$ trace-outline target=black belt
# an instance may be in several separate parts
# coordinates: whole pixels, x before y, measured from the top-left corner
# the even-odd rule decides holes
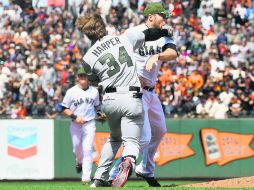
[[[117,88],[113,87],[109,87],[105,89],[105,91],[106,93],[110,93],[117,92]],[[140,91],[140,87],[132,86],[130,86],[128,90],[131,91],[141,92]],[[127,86],[126,88],[128,88]]]
[[[143,89],[149,91],[153,91],[154,89],[154,87],[144,86]]]

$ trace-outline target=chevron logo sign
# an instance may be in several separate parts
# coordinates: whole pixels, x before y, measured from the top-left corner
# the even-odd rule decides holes
[[[37,128],[35,127],[26,127],[22,126],[20,127],[8,127],[7,131],[8,141],[8,155],[14,157],[21,159],[25,159],[33,156],[37,154]]]

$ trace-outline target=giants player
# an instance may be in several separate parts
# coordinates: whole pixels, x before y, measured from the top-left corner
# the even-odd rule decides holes
[[[85,184],[91,182],[90,177],[92,168],[93,156],[92,158],[94,138],[96,129],[95,120],[96,113],[99,109],[99,94],[97,89],[89,85],[88,78],[84,68],[79,68],[77,75],[77,84],[71,88],[67,90],[66,94],[61,105],[63,110],[63,114],[72,119],[70,127],[70,131],[72,140],[73,147],[73,151],[76,157],[76,169],[79,174],[83,170],[81,182]]]
[[[167,36],[154,41],[145,42],[143,46],[135,50],[135,57],[137,65],[137,71],[142,85],[143,91],[143,97],[142,97],[144,112],[144,125],[141,137],[140,145],[141,147],[141,152],[143,155],[143,159],[139,165],[137,166],[135,171],[137,176],[142,177],[148,182],[149,186],[155,187],[159,187],[161,186],[158,182],[154,177],[154,172],[155,168],[154,157],[158,146],[163,137],[167,130],[166,125],[165,118],[160,100],[154,90],[159,69],[160,69],[162,62],[166,61],[175,60],[177,56],[176,46],[172,38]],[[134,31],[143,31],[149,28],[162,28],[165,24],[164,19],[169,15],[164,8],[161,3],[151,3],[147,5],[144,11],[144,15],[146,18],[146,23],[137,26],[129,29],[125,32]],[[113,168],[110,173],[109,181],[111,181],[117,173],[118,169],[119,159]]]
[[[141,85],[137,73],[136,65],[134,57],[133,50],[141,46],[145,40],[155,40],[168,34],[168,30],[151,29],[143,31],[133,31],[119,36],[113,35],[106,35],[106,27],[100,15],[95,13],[89,13],[78,18],[76,24],[77,27],[80,31],[85,33],[92,42],[92,46],[83,58],[84,62],[84,66],[89,75],[89,79],[98,79],[104,93],[102,102],[103,110],[107,117],[109,126],[111,132],[109,138],[103,147],[100,159],[94,178],[94,182],[90,187],[98,187],[105,186],[105,181],[108,180],[109,170],[116,153],[123,142],[122,164],[121,162],[118,173],[112,184],[113,187],[123,187],[132,170],[134,170],[136,159],[139,153],[139,145],[140,137],[143,125],[143,115]]]

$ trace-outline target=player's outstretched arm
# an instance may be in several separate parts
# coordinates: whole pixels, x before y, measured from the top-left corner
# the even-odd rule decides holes
[[[176,59],[178,55],[176,46],[172,38],[170,37],[165,37],[164,39],[166,43],[162,48],[162,52],[161,52],[150,57],[147,62],[146,66],[146,70],[150,72],[155,64],[157,67],[157,62],[158,60],[166,62],[167,61],[175,60]]]
[[[169,36],[171,35],[169,31],[170,30],[165,29],[151,28],[144,30],[143,32],[145,36],[145,41],[153,41],[157,40],[162,37]]]
[[[154,28],[151,28],[147,29],[142,32],[143,31],[138,31],[131,29],[126,30],[124,34],[132,45],[133,45],[134,49],[136,49],[142,46],[145,40],[146,41],[153,41],[157,40],[162,37],[167,36],[171,36],[170,31],[167,29],[160,29]]]

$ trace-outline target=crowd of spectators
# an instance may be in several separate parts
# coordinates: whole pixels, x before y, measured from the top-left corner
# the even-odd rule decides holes
[[[254,117],[254,13],[253,2],[246,0],[204,0],[200,1],[194,0],[163,0],[163,4],[173,15],[167,20],[167,24],[173,27],[174,31],[173,36],[177,46],[179,55],[177,61],[163,63],[158,79],[156,90],[161,100],[166,115],[170,117],[210,118],[245,117]],[[81,64],[82,56],[88,49],[91,44],[87,37],[82,35],[76,30],[74,25],[77,17],[87,12],[97,12],[101,14],[107,24],[107,31],[111,34],[121,34],[126,28],[134,26],[144,21],[143,10],[146,4],[152,1],[140,0],[121,1],[113,0],[81,0],[79,5],[74,0],[64,7],[46,7],[36,4],[24,8],[14,3],[10,0],[8,6],[4,6],[0,1],[0,116],[6,118],[34,118],[38,117],[53,118],[57,117],[57,103],[61,101],[67,89],[75,83],[75,72]]]

